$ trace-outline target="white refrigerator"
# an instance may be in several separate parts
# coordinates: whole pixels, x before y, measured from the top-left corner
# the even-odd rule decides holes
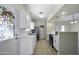
[[[54,37],[53,44],[54,42],[54,47],[57,51],[57,54],[60,55],[77,55],[78,53],[78,33],[76,32],[58,32],[58,34],[56,34],[52,37]]]

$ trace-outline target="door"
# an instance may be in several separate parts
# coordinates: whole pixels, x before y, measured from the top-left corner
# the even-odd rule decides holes
[[[45,30],[44,26],[41,26],[40,29],[39,36],[40,34],[40,39],[45,39]]]
[[[0,15],[0,55],[14,55],[19,54],[19,51],[18,46],[19,48],[18,42],[19,42],[18,38],[19,34],[18,27],[18,18],[17,16],[16,18],[17,14],[13,9],[13,14],[14,12],[13,16],[15,16],[13,18],[9,18],[9,17],[5,15],[3,16]]]

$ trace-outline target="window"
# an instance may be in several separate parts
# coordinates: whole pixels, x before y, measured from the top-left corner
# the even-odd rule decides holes
[[[14,33],[13,26],[14,28],[13,22],[13,18],[11,12],[12,11],[8,11],[3,7],[0,7],[0,9],[2,8],[2,10],[0,10],[0,36],[0,41],[10,39],[14,37]],[[4,11],[4,9],[5,9],[5,10]]]
[[[4,16],[0,18],[0,41],[9,39],[13,38],[13,22],[12,24],[8,18],[7,19],[5,15],[5,19]]]
[[[61,31],[64,32],[65,30],[65,26],[61,26]]]

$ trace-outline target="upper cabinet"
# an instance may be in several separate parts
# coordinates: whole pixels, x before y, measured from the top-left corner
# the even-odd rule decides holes
[[[22,28],[26,28],[26,13],[24,12],[20,12],[19,17],[19,27]]]
[[[30,29],[30,24],[32,21],[31,17],[27,14],[26,17],[26,29]]]
[[[31,20],[30,16],[25,12],[20,12],[19,17],[19,27],[22,28],[26,29],[30,28],[30,24]]]

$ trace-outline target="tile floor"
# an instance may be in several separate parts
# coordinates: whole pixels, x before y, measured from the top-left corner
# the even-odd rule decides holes
[[[56,55],[56,53],[55,49],[51,47],[48,41],[44,39],[40,39],[42,40],[37,41],[36,47],[34,51],[34,54],[32,55]]]

